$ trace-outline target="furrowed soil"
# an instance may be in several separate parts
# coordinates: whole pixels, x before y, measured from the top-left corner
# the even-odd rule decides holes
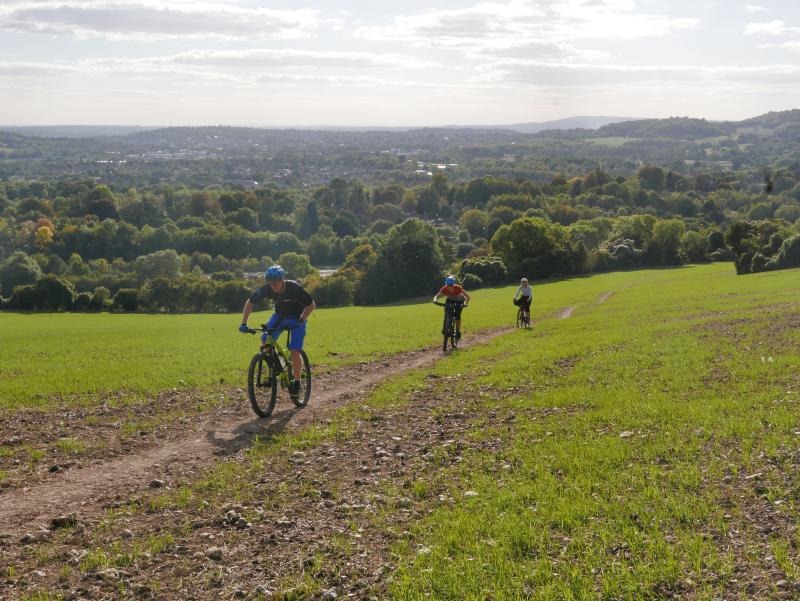
[[[61,415],[20,412],[0,420],[1,448],[18,450],[0,458],[7,475],[0,498],[0,599],[16,599],[47,590],[66,599],[135,597],[213,599],[243,595],[268,598],[281,589],[282,579],[311,570],[350,591],[370,591],[381,583],[391,562],[385,552],[394,536],[364,528],[347,532],[353,523],[382,510],[381,490],[392,482],[403,482],[430,463],[422,457],[435,445],[455,437],[469,418],[464,412],[439,415],[451,400],[435,392],[439,381],[432,375],[424,393],[402,411],[381,415],[369,412],[352,439],[280,457],[266,468],[255,488],[284,499],[272,512],[262,510],[262,499],[243,500],[222,514],[198,510],[155,511],[152,500],[203,478],[210,465],[241,460],[249,447],[294,432],[331,423],[328,417],[344,406],[364,401],[378,384],[407,371],[432,365],[444,356],[439,349],[425,349],[349,366],[314,378],[312,400],[307,408],[294,408],[285,397],[269,419],[255,419],[243,388],[221,387],[209,391],[169,390],[146,402],[120,403],[117,397],[95,408],[71,410]],[[147,548],[129,562],[118,558],[109,562],[94,553],[97,530],[108,530],[99,537],[106,543],[142,538],[149,547],[167,546],[157,555]],[[333,546],[354,541],[359,552],[344,566],[316,565],[315,556],[337,557]],[[503,327],[464,337],[461,347],[484,343],[511,330]],[[413,509],[401,508],[397,523],[419,516]],[[186,531],[178,545],[174,534],[165,535],[162,544],[159,532]],[[205,557],[213,546],[221,549],[221,560]],[[108,526],[108,514],[129,514]]]
[[[107,403],[95,409],[48,416],[52,422],[39,413],[21,412],[0,421],[4,447],[20,447],[29,458],[37,450],[45,456],[34,463],[0,458],[0,467],[12,475],[5,480],[0,498],[0,533],[18,534],[60,512],[80,509],[90,511],[127,498],[131,493],[157,481],[171,481],[196,471],[214,460],[233,455],[250,445],[255,438],[301,429],[324,419],[329,412],[349,403],[368,397],[373,388],[392,376],[433,363],[442,357],[441,350],[428,349],[403,353],[372,362],[356,364],[314,378],[313,402],[301,410],[286,402],[267,419],[256,419],[242,387],[230,387],[208,392],[192,390],[172,390],[131,408]],[[487,341],[510,330],[505,328],[482,332],[479,340]],[[121,431],[121,426],[133,417],[137,418],[135,431]],[[467,347],[477,341],[476,337],[465,336],[460,346]],[[192,408],[211,405],[210,409],[192,412]],[[66,441],[78,441],[79,453]]]
[[[681,599],[791,599],[800,598],[799,450],[797,353],[800,307],[790,298],[785,304],[728,306],[702,303],[664,318],[661,306],[621,298],[630,287],[616,287],[615,291],[568,300],[529,330],[487,329],[461,341],[466,351],[443,355],[438,348],[407,352],[317,375],[310,405],[298,410],[283,396],[271,418],[256,420],[241,387],[177,388],[147,399],[119,393],[90,408],[71,407],[57,416],[28,411],[0,417],[0,600],[99,599],[512,599],[618,598]],[[680,272],[662,271],[652,277],[679,277]]]

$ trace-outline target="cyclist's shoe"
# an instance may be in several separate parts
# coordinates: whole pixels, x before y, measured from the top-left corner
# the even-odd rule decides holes
[[[460,330],[457,330],[455,334],[455,338],[457,341],[461,339],[461,334]]]
[[[301,384],[300,380],[294,379],[289,383],[289,392],[290,396],[299,397]]]

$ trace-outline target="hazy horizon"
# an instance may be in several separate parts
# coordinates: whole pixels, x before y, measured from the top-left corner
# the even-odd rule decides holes
[[[417,0],[390,7],[363,0],[346,2],[239,0],[173,0],[169,5],[151,0],[6,0],[0,6],[0,107],[3,121],[18,127],[60,124],[158,127],[218,124],[269,128],[478,126],[550,121],[584,115],[624,115],[629,118],[697,117],[716,121],[737,120],[800,105],[800,3],[785,0],[757,2],[630,0],[443,0],[435,5]]]

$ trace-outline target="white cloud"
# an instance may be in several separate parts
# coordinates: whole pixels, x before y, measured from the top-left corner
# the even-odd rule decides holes
[[[759,45],[758,48],[762,49],[779,48],[783,48],[792,51],[800,51],[800,40],[795,40],[791,41],[788,41],[781,44],[768,43]]]
[[[163,2],[155,0],[19,0],[15,2],[4,1],[0,9],[0,29],[25,33],[39,33],[80,38],[100,37],[141,40],[188,38],[266,39],[288,39],[308,36],[311,29],[318,25],[317,11],[307,9],[295,10],[275,10],[261,7],[243,8],[226,2],[174,0]]]
[[[18,62],[0,61],[0,75],[12,77],[36,78],[75,74],[78,70],[74,66],[52,63]]]
[[[767,22],[749,23],[745,28],[744,33],[747,35],[761,34],[766,35],[781,36],[796,33],[800,33],[800,27],[787,26],[782,20],[772,20],[774,21]]]
[[[507,2],[485,2],[461,9],[443,10],[432,10],[413,15],[396,16],[391,25],[360,27],[354,32],[355,36],[373,40],[398,41],[421,47],[437,47],[479,52],[500,50],[528,45],[533,41],[542,44],[568,43],[578,39],[631,39],[664,35],[677,30],[695,27],[699,24],[697,19],[634,12],[635,2],[627,0],[544,0],[537,2],[511,0]]]
[[[300,67],[333,68],[377,68],[381,67],[404,68],[427,68],[441,66],[436,62],[422,60],[406,55],[385,53],[379,54],[356,52],[258,49],[235,51],[197,50],[180,54],[164,59],[170,62],[201,66],[252,67],[272,67],[283,68]]]
[[[621,89],[664,84],[706,85],[710,82],[747,83],[754,85],[777,83],[794,84],[800,77],[800,65],[769,65],[752,67],[680,65],[622,65],[618,64],[602,65],[583,63],[568,64],[539,61],[506,60],[484,65],[476,69],[476,80],[514,86],[525,86],[551,88],[585,88],[617,86]]]
[[[748,4],[745,8],[746,11],[752,13],[768,12],[768,9],[760,5],[756,5]]]

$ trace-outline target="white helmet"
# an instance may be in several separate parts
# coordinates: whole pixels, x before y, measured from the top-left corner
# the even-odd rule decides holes
[[[521,280],[521,284],[526,284],[528,283],[528,279],[525,277],[524,276]]]

